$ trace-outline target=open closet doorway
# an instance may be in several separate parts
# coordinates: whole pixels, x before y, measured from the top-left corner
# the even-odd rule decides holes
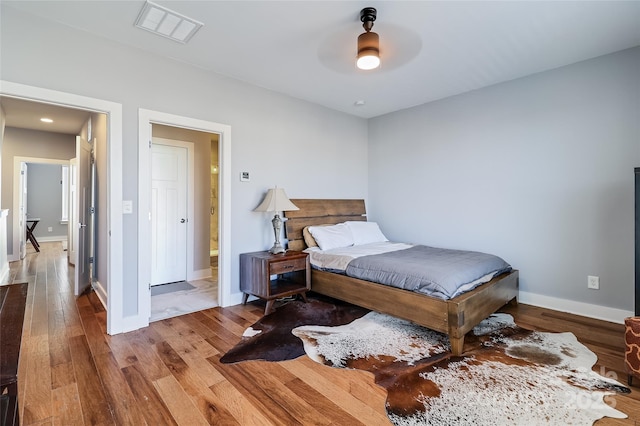
[[[215,239],[217,248],[218,223],[212,216],[219,208],[216,200],[213,205],[211,194],[217,193],[217,174],[212,178],[211,158],[218,158],[218,152],[212,153],[212,148],[217,149],[217,134],[152,123],[151,164],[151,202],[150,206],[151,230],[151,306],[150,322],[218,306],[218,268],[211,268],[211,240]]]
[[[191,270],[196,280],[206,275],[215,277],[217,272],[217,304],[224,307],[240,303],[242,294],[231,294],[231,246],[230,241],[231,227],[230,223],[231,211],[231,175],[230,171],[231,157],[231,127],[223,124],[139,108],[139,155],[138,224],[138,298],[139,320],[146,320],[141,326],[148,325],[151,314],[151,254],[152,226],[151,222],[152,200],[151,178],[152,172],[151,149],[154,137],[179,140],[183,137],[162,132],[188,131],[199,137],[205,136],[202,142],[194,143],[194,188],[198,184],[205,188],[201,195],[198,189],[194,189],[194,199],[198,201],[198,206],[194,208],[194,216],[188,224],[193,225],[194,243],[197,243],[198,249],[193,246],[194,253],[198,250],[197,260],[188,265],[187,274]],[[218,184],[219,188],[217,208],[218,236],[218,271],[211,271],[210,248],[210,232],[211,210],[209,189],[211,176],[210,151],[212,137],[217,138],[218,154]],[[199,155],[197,149],[198,144],[207,152],[203,155]]]

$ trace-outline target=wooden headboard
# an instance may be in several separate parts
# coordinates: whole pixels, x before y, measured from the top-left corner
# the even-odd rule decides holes
[[[366,214],[365,204],[363,199],[292,199],[291,201],[300,209],[296,211],[288,211],[284,212],[284,216],[288,219],[285,223],[286,238],[288,239],[288,249],[299,251],[303,250],[307,247],[303,238],[303,228],[307,226],[329,224],[335,224],[347,221],[367,221]]]

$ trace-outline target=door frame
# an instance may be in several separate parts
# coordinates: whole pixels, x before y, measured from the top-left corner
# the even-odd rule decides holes
[[[219,134],[219,177],[220,181],[219,234],[218,300],[219,305],[223,307],[231,305],[233,301],[231,295],[231,172],[231,126],[223,124],[140,108],[138,112],[139,118],[139,184],[138,193],[139,197],[138,222],[138,310],[142,326],[148,326],[151,309],[150,283],[151,277],[151,261],[149,247],[151,240],[150,205],[150,183],[151,175],[149,143],[152,139],[151,124],[157,124],[209,133]]]
[[[69,160],[63,160],[46,158],[32,157],[21,157],[15,156],[13,163],[13,203],[12,212],[19,212],[20,184],[21,163],[45,164],[58,165],[69,165]],[[20,260],[20,247],[21,235],[19,224],[19,215],[14,213],[12,218],[13,240],[12,244],[13,250],[12,254],[9,258],[10,261],[16,261]],[[22,239],[24,239],[26,245],[26,235],[22,235]]]
[[[195,230],[194,222],[195,212],[195,194],[194,190],[195,178],[194,162],[195,150],[194,143],[190,142],[163,138],[156,137],[152,137],[152,143],[162,145],[183,148],[187,149],[187,187],[186,191],[187,201],[187,211],[186,256],[186,263],[185,274],[186,280],[196,279],[200,278],[194,276],[194,252]]]
[[[108,297],[107,302],[107,334],[115,334],[131,330],[127,328],[127,322],[124,316],[123,253],[122,187],[123,183],[122,154],[122,105],[114,102],[12,82],[0,80],[0,95],[7,96],[37,102],[53,104],[107,114],[107,135],[107,226],[110,236],[107,242],[107,281],[106,285]]]
[[[69,194],[68,221],[69,227],[68,225],[67,242],[67,255],[68,263],[75,267],[76,261],[76,254],[77,248],[74,241],[75,237],[74,226],[71,226],[71,224],[77,223],[75,211],[77,206],[77,198],[78,194],[77,189],[77,158],[75,157],[68,160],[69,166],[68,174]]]
[[[90,259],[94,255],[92,250],[95,243],[96,235],[93,231],[93,226],[95,214],[91,212],[91,208],[95,207],[92,202],[94,194],[93,175],[94,161],[93,163],[94,146],[87,140],[78,135],[75,139],[75,157],[76,161],[75,176],[75,190],[74,221],[68,224],[76,229],[74,235],[75,256],[74,271],[74,296],[78,296],[89,286],[93,287],[101,301],[108,297],[94,279],[94,271]],[[86,193],[81,182],[87,183]],[[86,182],[82,180],[86,177]]]
[[[27,245],[26,231],[28,224],[26,221],[26,214],[28,211],[28,182],[29,184],[28,174],[29,168],[27,162],[20,162],[18,170],[19,174],[16,177],[14,174],[14,179],[18,178],[18,207],[12,211],[19,213],[19,215],[16,214],[18,221],[18,225],[17,229],[13,229],[12,234],[17,230],[18,246],[18,250],[17,259],[23,259],[26,255],[26,243]]]

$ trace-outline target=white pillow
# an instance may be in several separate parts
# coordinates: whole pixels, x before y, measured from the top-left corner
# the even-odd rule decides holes
[[[328,250],[334,248],[348,247],[354,245],[354,240],[350,229],[345,223],[328,226],[311,226],[307,228],[317,243],[321,250]]]
[[[351,231],[355,245],[359,245],[371,243],[389,241],[384,235],[376,222],[356,221],[347,221],[345,223]]]

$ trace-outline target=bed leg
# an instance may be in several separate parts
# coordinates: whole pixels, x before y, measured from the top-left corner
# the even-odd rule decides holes
[[[518,306],[518,302],[516,297],[515,297],[508,302],[507,303],[509,306],[516,307]]]
[[[461,337],[457,337],[457,338],[449,336],[451,348],[451,350],[454,356],[461,356],[463,351],[464,341],[464,335]]]

